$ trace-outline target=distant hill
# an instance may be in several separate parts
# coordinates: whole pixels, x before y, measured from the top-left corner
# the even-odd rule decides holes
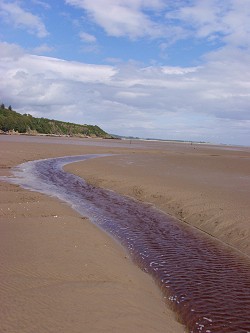
[[[36,118],[29,114],[25,114],[23,115],[17,112],[12,110],[10,105],[7,109],[3,103],[0,107],[0,132],[7,133],[16,132],[16,133],[37,135],[41,134],[50,135],[62,135],[69,136],[88,137],[111,138],[113,137],[107,133],[100,128],[96,125],[83,125],[66,122],[44,118]]]

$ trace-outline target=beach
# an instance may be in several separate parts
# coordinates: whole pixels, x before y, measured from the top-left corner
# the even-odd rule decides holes
[[[136,267],[125,250],[107,234],[59,200],[22,189],[16,185],[0,182],[1,273],[0,297],[1,301],[0,322],[0,331],[7,332],[165,332],[184,332],[184,327],[179,323],[170,309],[165,305],[163,297],[151,277]],[[250,255],[249,237],[250,187],[250,148],[217,146],[185,143],[123,141],[84,139],[7,137],[0,137],[1,164],[0,169],[0,176],[8,176],[14,166],[27,161],[45,158],[71,155],[109,153],[114,155],[72,164],[65,166],[65,170],[81,176],[90,184],[112,190],[152,204],[159,209],[178,218],[182,221],[200,229],[220,241],[230,245],[246,256]]]
[[[66,166],[65,169],[84,178],[88,182],[94,185],[111,189],[119,193],[133,197],[139,200],[151,203],[161,210],[203,231],[221,241],[233,247],[248,256],[250,255],[250,227],[249,223],[250,209],[250,149],[246,147],[233,147],[183,143],[174,143],[148,142],[145,150],[143,142],[140,149],[132,149],[129,153],[105,158],[100,161],[95,159]]]

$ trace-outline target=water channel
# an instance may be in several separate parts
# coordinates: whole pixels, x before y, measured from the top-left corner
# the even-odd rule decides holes
[[[137,201],[117,194],[112,191],[97,188],[88,184],[82,179],[63,170],[65,164],[108,155],[84,155],[42,160],[24,163],[14,169],[14,176],[9,180],[25,188],[54,196],[68,203],[81,214],[88,217],[91,221],[110,234],[126,248],[137,265],[143,270],[151,274],[161,289],[166,300],[177,314],[190,333],[202,332],[211,333],[250,333],[250,264],[249,259],[228,246],[166,214],[149,205]]]

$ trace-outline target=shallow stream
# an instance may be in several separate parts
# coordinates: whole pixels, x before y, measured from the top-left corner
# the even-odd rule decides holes
[[[84,155],[42,160],[24,163],[14,169],[14,177],[9,180],[25,188],[54,196],[68,203],[81,214],[88,217],[93,222],[110,234],[127,248],[131,256],[141,269],[152,275],[161,289],[166,301],[170,304],[190,333],[203,332],[210,333],[250,333],[250,260],[236,251],[202,232],[181,222],[174,218],[165,214],[151,206],[117,194],[111,191],[94,187],[86,183],[83,179],[62,170],[65,164],[108,155]]]

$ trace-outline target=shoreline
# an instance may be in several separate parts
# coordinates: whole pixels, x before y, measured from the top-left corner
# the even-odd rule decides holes
[[[74,332],[84,331],[91,332],[160,332],[178,333],[184,332],[183,326],[177,322],[174,314],[166,305],[160,291],[151,277],[143,272],[131,261],[122,247],[116,241],[86,219],[75,212],[68,206],[60,201],[35,192],[30,192],[10,183],[0,182],[0,191],[1,203],[0,207],[1,261],[0,299],[4,307],[0,312],[0,330],[8,332]],[[0,176],[10,175],[12,166],[31,160],[67,155],[104,152],[108,148],[69,145],[5,142],[1,144],[1,156],[5,156],[0,165]]]
[[[231,144],[210,142],[190,141],[181,140],[167,139],[153,139],[137,138],[117,137],[107,138],[103,137],[79,136],[74,136],[59,134],[45,134],[41,133],[36,134],[22,133],[12,133],[0,132],[0,136],[5,136],[6,135],[19,137],[17,136],[36,137],[41,137],[64,138],[69,138],[73,140],[78,140],[76,139],[85,140],[87,139],[92,140],[105,140],[109,141],[109,140],[118,142],[122,141],[135,142],[146,142],[144,143],[150,142],[163,143],[176,144],[199,145],[201,145],[211,147],[235,149],[243,148],[244,149],[250,149],[250,145]]]

